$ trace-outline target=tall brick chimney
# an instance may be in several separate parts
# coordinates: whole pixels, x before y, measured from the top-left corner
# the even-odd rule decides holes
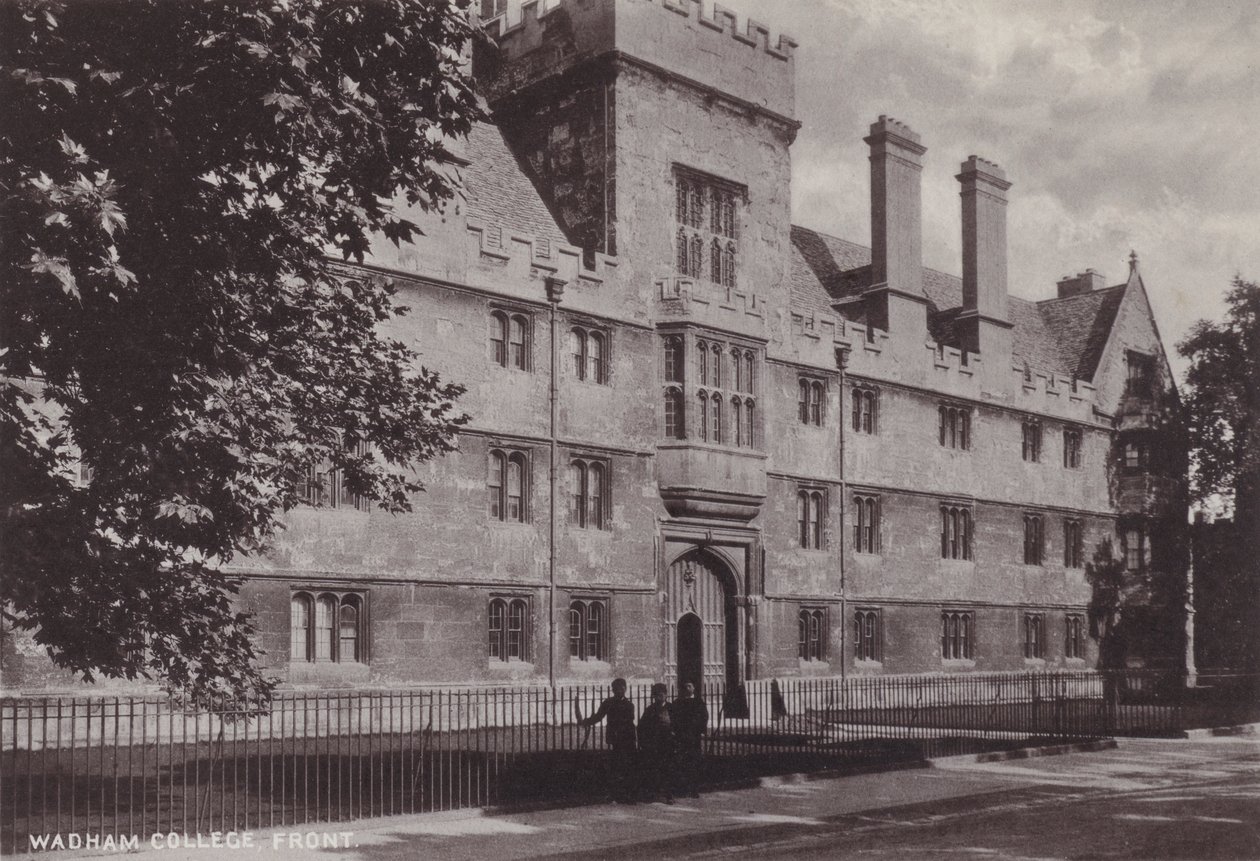
[[[919,338],[926,334],[926,301],[922,289],[922,219],[921,186],[922,157],[926,151],[918,135],[905,124],[882,114],[870,127],[870,135],[863,140],[870,146],[872,240],[871,286],[865,295],[868,321],[889,332]]]
[[[1004,171],[996,164],[972,154],[961,166],[961,171],[956,178],[961,182],[962,215],[963,277],[963,310],[958,320],[962,348],[971,352],[993,354],[1000,360],[1009,355],[1011,343],[1007,296],[1006,192],[1011,186]]]

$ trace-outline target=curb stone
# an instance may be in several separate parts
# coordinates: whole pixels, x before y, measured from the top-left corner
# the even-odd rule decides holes
[[[1260,722],[1254,722],[1245,724],[1223,727],[1215,727],[1184,730],[1181,734],[1181,738],[1193,740],[1204,739],[1216,737],[1243,736],[1249,736],[1260,735]]]
[[[1029,748],[1022,748],[1013,750],[939,757],[927,760],[927,767],[937,767],[944,764],[985,763],[1043,757],[1082,752],[1093,752],[1115,749],[1119,746],[1113,737],[1094,741]]]

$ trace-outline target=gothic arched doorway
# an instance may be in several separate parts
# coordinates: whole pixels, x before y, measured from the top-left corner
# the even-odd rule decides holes
[[[688,681],[703,685],[735,683],[739,682],[739,628],[736,611],[735,583],[729,569],[713,556],[695,551],[682,556],[671,565],[667,573],[665,618],[667,637],[667,678],[680,685]]]

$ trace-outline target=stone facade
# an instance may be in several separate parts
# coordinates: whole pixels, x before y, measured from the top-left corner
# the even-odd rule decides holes
[[[236,561],[272,670],[296,688],[699,677],[726,682],[797,675],[953,672],[1094,666],[1098,650],[1085,622],[1091,597],[1084,569],[1097,544],[1129,526],[1144,535],[1143,568],[1159,563],[1177,580],[1177,554],[1156,549],[1183,510],[1180,459],[1124,468],[1124,442],[1139,437],[1158,448],[1159,402],[1173,383],[1136,266],[1121,285],[1069,280],[1060,297],[1035,303],[1006,296],[1004,173],[975,156],[962,164],[964,278],[924,269],[920,260],[919,167],[927,149],[913,131],[886,117],[871,125],[873,215],[882,225],[872,251],[790,224],[790,146],[798,127],[793,101],[793,40],[690,0],[564,0],[541,13],[538,2],[490,21],[473,60],[495,122],[478,126],[462,151],[466,200],[441,215],[416,214],[426,233],[401,249],[380,240],[365,268],[346,267],[346,277],[389,278],[412,313],[389,324],[444,378],[467,386],[461,405],[471,417],[455,453],[419,468],[427,489],[406,517],[342,506],[298,508],[266,556]],[[327,661],[292,635],[295,622],[335,641],[338,621],[304,619],[295,603],[328,595],[352,606],[354,647]],[[1142,661],[1175,661],[1181,627],[1156,627]],[[58,686],[28,664],[7,687]],[[578,462],[603,476],[599,492],[579,483]],[[1137,391],[1129,363],[1149,363],[1150,386]],[[1042,524],[1031,557],[1025,540],[1030,517]],[[520,464],[519,495],[503,465]]]

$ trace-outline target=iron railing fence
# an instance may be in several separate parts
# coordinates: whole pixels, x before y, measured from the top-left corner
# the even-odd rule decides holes
[[[185,709],[159,697],[53,697],[0,699],[0,852],[31,850],[31,835],[111,835],[147,841],[154,835],[194,835],[543,800],[603,796],[607,759],[603,725],[585,729],[576,721],[595,712],[608,690],[603,684],[549,688],[531,687],[282,694],[262,716]],[[754,774],[915,761],[927,756],[1127,734],[1169,734],[1197,721],[1206,724],[1258,719],[1255,676],[1221,676],[1189,691],[1179,675],[1082,672],[828,678],[757,682],[729,688],[709,685],[701,694],[711,710],[701,779],[711,781]],[[629,690],[638,715],[650,700],[647,684]]]

